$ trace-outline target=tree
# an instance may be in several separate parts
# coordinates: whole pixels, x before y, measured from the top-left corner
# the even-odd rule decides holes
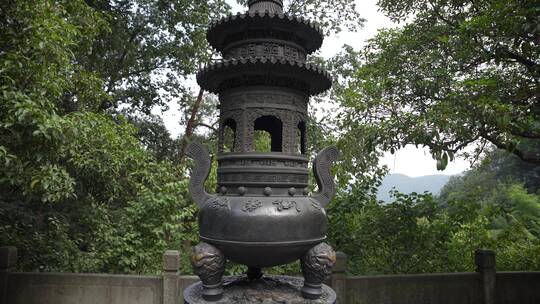
[[[340,56],[346,63],[347,73],[343,83],[345,87],[338,97],[344,108],[341,118],[342,128],[351,138],[369,138],[376,149],[393,151],[409,144],[428,147],[442,170],[459,152],[471,158],[479,157],[488,143],[512,153],[529,164],[540,164],[540,151],[537,144],[540,140],[540,103],[538,97],[540,73],[540,49],[537,2],[530,0],[501,0],[461,1],[429,0],[414,1],[380,0],[378,5],[393,21],[406,23],[401,28],[382,30],[361,52],[348,48]],[[471,146],[476,147],[474,155],[465,153]],[[533,145],[519,145],[525,140],[537,143]]]
[[[513,223],[517,223],[535,237],[540,238],[540,204],[539,197],[536,192],[539,185],[537,177],[538,166],[518,167],[522,162],[513,155],[505,151],[493,150],[478,165],[461,176],[453,177],[449,183],[444,186],[438,199],[442,207],[447,209],[454,217],[458,217],[462,222],[469,221],[479,213],[487,217],[491,230],[496,231],[507,228]]]
[[[407,144],[428,146],[439,161],[438,167],[442,169],[459,152],[463,152],[468,145],[480,143],[477,153],[471,156],[478,158],[489,142],[496,143],[492,138],[478,136],[474,132],[485,126],[500,138],[514,143],[505,149],[514,153],[513,159],[535,156],[537,139],[520,131],[539,131],[536,90],[538,72],[502,53],[490,57],[489,51],[502,47],[514,49],[538,62],[537,33],[529,34],[537,14],[531,1],[510,2],[504,1],[453,1],[380,1],[381,7],[396,20],[411,20],[402,29],[382,31],[363,51],[356,51],[349,47],[341,54],[328,63],[327,67],[335,77],[334,87],[327,97],[336,99],[345,108],[338,117],[340,121],[336,129],[337,142],[344,155],[337,171],[343,185],[347,185],[329,207],[329,239],[336,247],[346,251],[351,258],[350,271],[355,274],[454,271],[474,271],[472,255],[477,248],[492,248],[498,253],[500,269],[511,270],[538,269],[540,258],[537,252],[540,242],[534,233],[538,216],[527,217],[523,214],[537,214],[537,196],[526,192],[518,183],[503,184],[499,177],[486,171],[476,172],[463,193],[448,193],[453,199],[445,205],[426,195],[405,195],[396,193],[394,203],[383,205],[377,204],[372,193],[385,169],[374,166],[382,150],[397,150]],[[502,160],[486,167],[511,169],[510,161]],[[499,208],[502,201],[510,202],[511,208]],[[529,163],[519,162],[525,169],[536,161],[528,159]],[[510,220],[498,225],[500,216]],[[517,40],[519,48],[507,41]],[[457,26],[447,23],[449,16]],[[520,28],[525,22],[527,29]]]
[[[443,205],[450,201],[460,201],[467,203],[474,204],[482,199],[501,184],[511,184],[524,185],[525,191],[532,194],[537,193],[540,186],[540,166],[531,165],[523,162],[513,154],[505,151],[495,149],[491,149],[479,163],[470,170],[459,176],[452,177],[448,183],[442,188],[439,199]]]
[[[514,155],[506,151],[492,150],[479,164],[462,176],[455,177],[444,187],[438,200],[441,207],[456,224],[460,227],[448,242],[450,256],[454,271],[468,271],[474,266],[456,263],[462,258],[464,250],[470,252],[481,247],[493,249],[497,252],[498,260],[498,269],[514,270],[525,269],[537,269],[540,265],[540,256],[537,251],[540,245],[539,225],[540,221],[540,197],[534,193],[539,184],[533,173],[539,169],[534,166],[519,166],[524,163]],[[535,187],[525,187],[526,183]]]
[[[206,29],[211,20],[217,18],[229,10],[229,6],[222,0],[203,1],[198,0],[144,1],[140,0],[90,0],[85,2],[98,13],[103,15],[108,29],[101,32],[94,38],[91,49],[82,49],[75,53],[76,62],[87,70],[96,73],[104,82],[104,90],[112,97],[101,101],[100,108],[114,110],[122,106],[134,111],[142,111],[148,115],[154,106],[166,107],[169,100],[181,100],[184,94],[190,94],[188,77],[194,73],[200,65],[209,61],[212,54],[208,51],[205,36]],[[77,98],[71,98],[72,108],[77,109]]]
[[[106,15],[99,13],[81,0],[40,0],[36,1],[2,1],[0,5],[0,243],[14,245],[21,249],[20,269],[27,271],[51,271],[149,273],[158,271],[163,250],[180,246],[181,242],[193,240],[196,235],[195,209],[188,199],[186,179],[169,163],[157,161],[141,144],[136,136],[136,129],[120,115],[113,116],[102,112],[94,113],[95,103],[108,98],[99,75],[86,69],[74,58],[84,47],[91,48],[96,37],[107,28]],[[77,92],[74,98],[79,106],[77,111],[65,111],[65,96],[71,92]]]
[[[538,224],[540,220],[540,201],[537,195],[529,194],[519,185],[501,185],[487,193],[473,204],[452,200],[447,205],[443,205],[429,194],[421,194],[413,193],[409,195],[394,193],[394,201],[387,204],[380,204],[373,200],[366,200],[365,190],[352,188],[350,192],[342,193],[337,197],[328,210],[329,224],[329,240],[335,247],[349,254],[349,273],[358,275],[439,272],[466,272],[474,271],[474,252],[478,249],[491,249],[497,253],[497,269],[505,271],[530,270],[540,269],[540,239],[538,233]]]
[[[137,129],[136,135],[144,147],[159,161],[167,161],[175,164],[179,159],[178,154],[179,140],[172,138],[163,121],[159,116],[150,114],[142,116],[136,115],[128,115],[129,122],[134,125]]]
[[[486,159],[482,164],[483,170],[487,172],[491,171],[495,174],[495,178],[500,181],[515,182],[523,184],[530,193],[534,193],[540,191],[540,165],[537,165],[524,162],[514,155],[503,150],[496,150],[498,151],[488,152]],[[523,141],[520,146],[531,151],[540,149],[540,142]]]
[[[395,201],[389,204],[380,204],[374,200],[363,200],[364,191],[353,190],[349,193],[339,196],[329,212],[330,232],[329,238],[340,250],[344,250],[350,257],[349,271],[356,274],[386,274],[407,273],[440,272],[445,271],[449,266],[445,257],[446,243],[454,230],[446,215],[440,212],[431,194],[416,194],[406,195],[395,192]],[[343,209],[341,213],[337,209]]]

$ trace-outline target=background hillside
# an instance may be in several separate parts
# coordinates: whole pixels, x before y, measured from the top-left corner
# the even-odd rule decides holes
[[[384,178],[377,194],[377,199],[386,202],[390,202],[390,196],[389,192],[394,188],[400,192],[407,194],[414,192],[421,193],[428,191],[435,195],[439,193],[443,186],[448,182],[452,175],[430,175],[418,177],[412,177],[402,174],[390,174]]]

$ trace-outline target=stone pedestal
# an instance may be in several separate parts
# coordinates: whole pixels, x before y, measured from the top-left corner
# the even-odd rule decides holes
[[[329,286],[323,285],[321,298],[314,300],[309,300],[302,297],[301,290],[304,285],[304,280],[301,278],[285,276],[265,276],[259,279],[250,281],[246,276],[235,276],[225,277],[223,287],[224,291],[223,296],[219,301],[210,302],[203,299],[202,295],[203,287],[201,282],[196,283],[188,287],[184,292],[184,304],[228,304],[232,303],[243,304],[253,303],[274,304],[280,304],[284,303],[291,304],[332,304],[336,303],[336,294]]]

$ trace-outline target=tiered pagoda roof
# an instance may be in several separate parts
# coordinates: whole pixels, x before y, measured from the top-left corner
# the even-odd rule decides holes
[[[298,90],[308,95],[315,95],[331,88],[331,79],[324,69],[316,65],[306,63],[307,56],[321,47],[323,40],[322,30],[314,23],[302,17],[294,16],[283,13],[281,0],[262,1],[258,0],[251,0],[249,12],[230,15],[212,23],[207,33],[207,38],[211,46],[223,55],[223,59],[206,66],[197,74],[197,79],[202,88],[214,93],[220,93],[229,89],[245,86],[273,86],[284,87]]]

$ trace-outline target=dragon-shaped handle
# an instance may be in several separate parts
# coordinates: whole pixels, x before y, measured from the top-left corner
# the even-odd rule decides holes
[[[330,168],[331,164],[337,160],[340,154],[338,148],[331,146],[324,149],[318,153],[313,162],[313,170],[314,174],[319,190],[320,191],[311,197],[316,200],[317,200],[324,209],[328,204],[335,194],[336,190],[333,177],[331,175]]]
[[[197,142],[191,142],[186,148],[186,155],[193,159],[195,161],[195,165],[192,172],[189,183],[189,191],[193,199],[200,208],[204,207],[205,202],[213,196],[206,192],[204,184],[208,177],[211,167],[211,159],[207,148],[203,145]]]

